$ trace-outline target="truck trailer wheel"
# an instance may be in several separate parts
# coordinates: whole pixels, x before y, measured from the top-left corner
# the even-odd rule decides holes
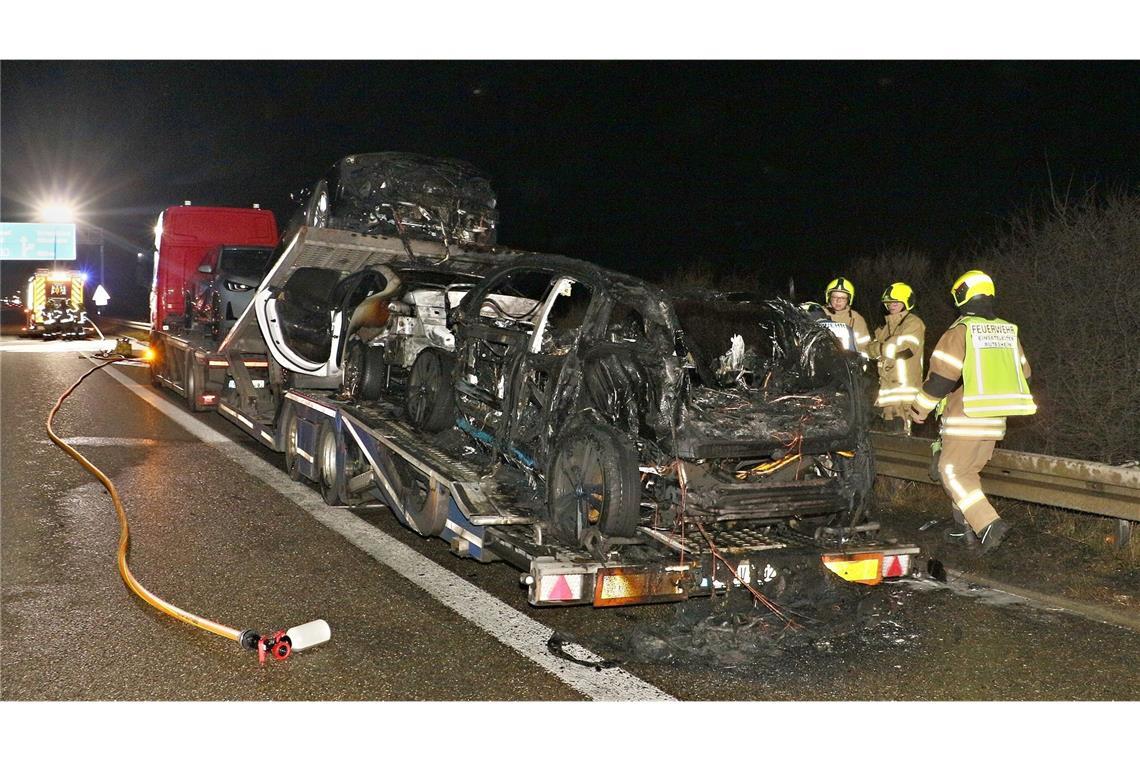
[[[162,388],[162,383],[160,377],[163,371],[163,365],[165,354],[162,343],[151,338],[152,357],[148,365],[149,378],[152,385],[157,388]]]
[[[299,466],[299,458],[298,454],[299,424],[298,418],[291,408],[287,408],[284,414],[283,426],[285,431],[284,442],[284,466],[291,479],[298,482],[303,479]]]
[[[185,389],[187,406],[191,412],[203,412],[209,409],[200,403],[201,388],[204,384],[203,379],[204,368],[196,363],[192,354],[187,356],[185,372]]]
[[[547,478],[548,504],[553,528],[565,537],[580,540],[587,531],[594,528],[604,536],[627,537],[635,535],[640,513],[640,499],[641,491],[636,450],[630,440],[614,428],[596,423],[585,423],[576,426],[561,436],[554,450]]]
[[[337,436],[331,423],[325,421],[320,424],[315,455],[318,486],[325,503],[331,506],[343,506],[341,479],[337,465]]]
[[[411,423],[415,428],[431,433],[438,433],[452,426],[456,417],[456,411],[452,381],[452,371],[455,361],[454,356],[436,348],[426,348],[419,354],[414,363],[407,383],[405,405]]]
[[[399,509],[412,529],[424,536],[437,536],[442,532],[448,514],[450,495],[448,490],[432,482],[430,478],[396,456],[386,455],[381,458],[378,463],[392,489],[400,499]],[[386,501],[391,498],[386,489],[381,489]]]

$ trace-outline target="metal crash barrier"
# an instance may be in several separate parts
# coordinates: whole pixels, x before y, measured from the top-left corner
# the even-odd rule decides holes
[[[989,494],[1040,504],[1118,519],[1118,546],[1126,545],[1140,516],[1140,468],[1111,466],[1087,461],[998,449],[982,472],[983,489]],[[930,483],[929,470],[932,457],[929,439],[872,432],[878,474],[910,480]]]

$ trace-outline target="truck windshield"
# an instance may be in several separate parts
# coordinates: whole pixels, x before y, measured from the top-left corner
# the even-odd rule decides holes
[[[267,271],[272,253],[272,248],[264,247],[224,247],[219,258],[218,272],[233,276],[260,279]]]

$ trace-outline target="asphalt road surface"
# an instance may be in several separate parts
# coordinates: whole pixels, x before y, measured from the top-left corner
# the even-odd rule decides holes
[[[85,381],[56,418],[55,431],[108,474],[121,495],[131,523],[131,569],[145,587],[177,606],[231,627],[269,632],[323,617],[333,629],[330,642],[263,666],[234,643],[157,612],[128,591],[114,567],[119,530],[111,500],[98,482],[48,439],[43,423],[59,395],[86,370],[99,343],[47,343],[0,337],[2,492],[2,591],[0,695],[4,700],[281,700],[480,700],[484,701],[681,700],[760,702],[794,700],[1134,700],[1140,692],[1140,632],[1042,608],[984,589],[952,589],[931,580],[890,584],[863,591],[849,625],[835,618],[786,639],[730,608],[705,602],[599,610],[588,608],[538,609],[527,606],[518,571],[503,563],[482,564],[452,556],[442,541],[423,539],[401,527],[385,508],[331,509],[308,485],[292,483],[280,467],[280,459],[216,414],[189,415],[177,397],[151,388],[140,365],[104,368]],[[547,645],[554,635],[571,644],[562,658]]]

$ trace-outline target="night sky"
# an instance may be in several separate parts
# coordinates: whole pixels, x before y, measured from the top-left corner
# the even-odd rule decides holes
[[[660,281],[670,269],[702,259],[718,270],[755,275],[757,287],[775,286],[791,275],[808,282],[825,282],[853,257],[900,245],[945,255],[989,234],[1014,211],[1048,196],[1049,184],[1081,192],[1090,185],[1136,189],[1140,179],[1140,65],[1135,62],[675,61],[218,62],[6,61],[0,67],[0,208],[4,221],[30,221],[38,198],[64,194],[84,199],[83,218],[107,230],[106,262],[111,283],[152,243],[150,229],[161,208],[180,203],[263,206],[275,210],[282,225],[292,210],[288,194],[310,184],[341,156],[356,152],[399,150],[462,158],[487,171],[499,196],[501,243],[527,249],[572,255]],[[4,265],[4,291],[13,290],[14,266]]]

